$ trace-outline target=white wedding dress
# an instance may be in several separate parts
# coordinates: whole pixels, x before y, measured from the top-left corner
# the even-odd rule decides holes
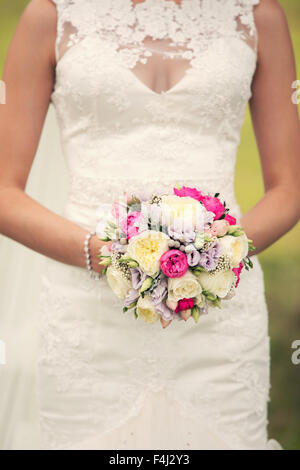
[[[242,217],[234,195],[234,166],[246,105],[251,95],[251,85],[257,58],[257,37],[253,13],[257,0],[182,0],[180,5],[171,0],[147,0],[135,5],[129,0],[56,0],[58,18],[56,83],[52,96],[60,128],[62,145],[70,176],[70,188],[64,216],[89,230],[94,230],[97,220],[96,209],[101,204],[110,203],[124,192],[150,193],[182,184],[213,193],[220,192],[237,218]],[[84,269],[70,266],[49,259],[43,276],[40,297],[40,354],[38,368],[40,416],[45,449],[276,449],[280,446],[267,438],[267,405],[269,393],[269,351],[268,316],[265,302],[263,276],[258,260],[254,257],[254,269],[242,278],[237,296],[220,310],[213,310],[196,325],[192,322],[174,322],[164,331],[159,324],[148,325],[123,312],[104,279],[95,282]]]

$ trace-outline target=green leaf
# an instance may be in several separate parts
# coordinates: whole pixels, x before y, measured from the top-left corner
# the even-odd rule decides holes
[[[111,237],[110,239],[107,235],[107,237],[99,237],[99,241],[100,240],[104,242],[108,242],[111,241]]]
[[[108,267],[104,267],[106,268],[102,271],[102,275],[105,276],[107,272]]]
[[[151,288],[152,285],[154,280],[152,279],[154,278],[148,277],[143,283],[141,289],[140,287],[139,293],[142,294],[144,293]]]
[[[134,308],[135,306],[136,308],[137,302],[136,300],[134,303],[133,301],[133,303],[129,305],[128,310],[130,310]]]
[[[198,323],[200,316],[200,309],[196,304],[192,309],[192,316],[196,324]]]

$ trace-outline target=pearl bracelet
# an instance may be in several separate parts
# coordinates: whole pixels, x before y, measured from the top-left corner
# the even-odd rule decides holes
[[[92,270],[91,261],[91,257],[89,245],[90,240],[92,236],[96,235],[96,232],[91,232],[86,235],[84,243],[84,250],[86,261],[86,267],[90,275],[90,277],[96,280],[98,280],[100,279],[100,275]]]

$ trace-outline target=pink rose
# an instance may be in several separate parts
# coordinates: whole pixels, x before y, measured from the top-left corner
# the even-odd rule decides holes
[[[174,188],[174,194],[180,197],[190,197],[199,201],[200,201],[203,196],[202,193],[195,188],[191,188],[183,186],[181,189]]]
[[[229,222],[230,225],[236,225],[237,221],[236,218],[235,218],[232,216],[228,214],[226,214],[225,219],[225,220]]]
[[[203,204],[207,211],[212,212],[216,215],[215,216],[214,220],[218,220],[223,215],[225,211],[225,207],[217,197],[206,196],[202,196],[200,200]]]
[[[217,220],[213,222],[211,229],[215,234],[215,236],[223,237],[224,236],[227,234],[228,229],[230,226],[229,222],[226,220]]]
[[[186,254],[178,250],[169,250],[168,252],[164,253],[160,259],[161,270],[167,277],[172,278],[177,278],[181,277],[185,275],[188,269],[188,263]]]
[[[176,313],[182,312],[183,311],[190,310],[193,308],[194,304],[194,300],[192,299],[181,299],[183,300],[179,300],[178,305],[176,309]]]
[[[139,227],[135,226],[142,221],[143,217],[142,213],[140,212],[132,212],[124,219],[121,226],[122,230],[126,235],[128,240],[139,233]]]
[[[233,271],[237,279],[235,287],[236,288],[238,287],[240,280],[240,275],[242,271],[244,266],[242,262],[241,262],[238,268],[234,268]]]

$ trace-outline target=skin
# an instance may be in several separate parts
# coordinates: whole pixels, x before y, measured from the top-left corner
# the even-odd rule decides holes
[[[32,0],[23,13],[8,52],[3,76],[7,89],[7,105],[0,105],[0,232],[26,246],[40,253],[64,263],[85,268],[85,260],[83,252],[83,242],[88,232],[78,225],[48,210],[24,192],[31,166],[36,152],[54,84],[55,72],[55,46],[57,17],[55,5],[49,0]],[[298,185],[300,173],[300,128],[297,108],[291,101],[291,83],[296,80],[294,57],[287,24],[283,11],[275,0],[262,0],[255,10],[255,14],[259,37],[258,65],[253,84],[251,107],[254,128],[260,152],[265,186],[265,195],[253,209],[243,217],[242,224],[259,252],[273,243],[296,224],[300,215],[300,191]],[[101,272],[97,257],[102,242],[93,236],[91,243],[92,266],[95,272]]]

